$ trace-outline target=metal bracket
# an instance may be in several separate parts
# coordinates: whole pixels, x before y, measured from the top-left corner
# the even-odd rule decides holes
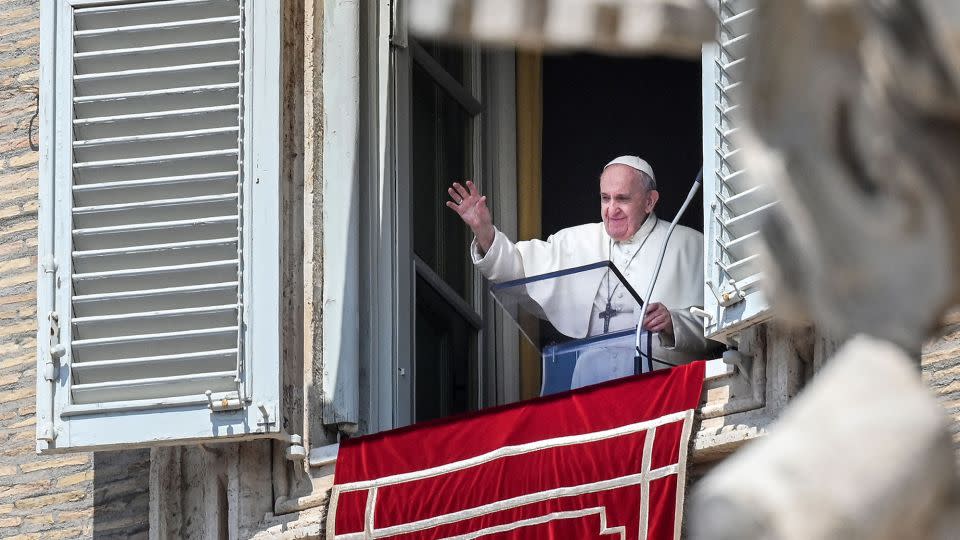
[[[215,399],[213,397],[213,392],[209,389],[204,392],[208,400],[208,405],[212,412],[224,412],[238,410],[243,408],[243,402],[240,400],[239,395],[226,394]]]
[[[719,291],[711,279],[705,282],[721,307],[728,307],[736,304],[742,301],[746,296],[746,292],[739,288],[735,280],[731,279],[727,282],[733,289],[733,291]]]

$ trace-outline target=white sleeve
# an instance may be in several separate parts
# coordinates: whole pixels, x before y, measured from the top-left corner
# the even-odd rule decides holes
[[[673,327],[673,334],[672,339],[662,334],[658,334],[661,345],[664,349],[687,353],[702,355],[707,358],[716,353],[720,344],[704,337],[702,321],[690,312],[688,307],[684,309],[669,309]]]
[[[472,261],[479,271],[488,279],[495,282],[507,281],[524,277],[524,272],[522,258],[515,244],[510,241],[502,232],[495,228],[494,240],[489,250],[485,253],[481,253],[476,238],[471,242],[470,251]]]

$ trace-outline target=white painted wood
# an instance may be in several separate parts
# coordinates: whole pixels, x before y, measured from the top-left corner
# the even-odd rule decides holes
[[[278,3],[240,0],[181,0],[130,2],[60,2],[55,16],[47,11],[42,31],[57,51],[45,50],[43,95],[57,97],[45,136],[41,181],[48,211],[42,215],[41,251],[58,260],[56,299],[40,295],[42,317],[55,309],[64,351],[56,383],[37,385],[42,428],[38,428],[38,448],[45,451],[122,446],[229,436],[245,438],[279,433],[279,165],[280,16]],[[211,395],[235,404],[236,412],[211,412]],[[46,369],[51,340],[40,339],[38,367]],[[149,423],[140,414],[150,410]]]
[[[731,343],[736,341],[736,334],[747,326],[763,321],[770,316],[767,302],[761,289],[763,281],[759,253],[759,230],[763,221],[778,204],[768,187],[749,184],[740,160],[740,150],[737,145],[739,98],[738,90],[741,85],[744,47],[753,15],[753,0],[712,0],[711,5],[719,12],[720,24],[718,41],[704,46],[702,56],[703,89],[704,251],[705,310],[710,316],[705,322],[705,334],[714,339]]]
[[[36,449],[39,453],[48,449],[54,438],[54,402],[55,380],[44,375],[49,370],[53,373],[54,361],[50,354],[51,344],[51,330],[48,315],[55,310],[56,284],[54,247],[56,243],[55,217],[56,170],[55,131],[56,105],[64,99],[53,91],[59,67],[57,61],[58,35],[56,31],[57,7],[48,2],[40,5],[40,85],[42,89],[39,106],[40,131],[39,135],[38,228],[38,283],[36,292],[37,298],[37,352],[36,405],[37,438]]]
[[[323,146],[321,170],[323,189],[323,351],[322,395],[324,401],[323,420],[325,424],[356,424],[359,420],[359,283],[360,235],[357,225],[359,221],[359,141],[360,109],[359,58],[360,14],[358,2],[342,0],[325,0],[324,5],[323,28]]]
[[[362,27],[361,67],[363,75],[361,91],[369,98],[360,102],[366,121],[361,126],[361,175],[367,180],[361,215],[366,221],[361,246],[361,269],[365,278],[361,292],[361,331],[371,339],[362,340],[360,346],[361,358],[368,376],[361,378],[362,397],[367,414],[362,418],[367,432],[377,432],[395,427],[395,413],[400,409],[397,384],[399,378],[398,361],[408,362],[409,356],[401,356],[399,331],[393,328],[404,323],[396,318],[398,298],[402,293],[402,283],[396,281],[399,248],[396,224],[398,208],[395,187],[395,151],[405,140],[393,144],[395,97],[395,83],[392,73],[391,35],[392,27],[392,8],[395,4],[372,3],[361,6]]]

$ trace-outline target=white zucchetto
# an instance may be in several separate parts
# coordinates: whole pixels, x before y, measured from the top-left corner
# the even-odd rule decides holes
[[[637,156],[624,155],[616,158],[611,161],[604,166],[604,169],[615,164],[621,164],[629,166],[648,175],[655,183],[656,179],[652,167],[648,162]]]

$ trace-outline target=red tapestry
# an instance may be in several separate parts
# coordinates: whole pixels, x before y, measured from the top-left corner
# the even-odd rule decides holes
[[[704,362],[696,362],[686,366],[618,380],[550,396],[345,441],[340,447],[328,516],[327,538],[359,539],[366,538],[417,539],[427,538],[558,539],[612,538],[676,539],[680,534],[687,448],[704,378]]]

